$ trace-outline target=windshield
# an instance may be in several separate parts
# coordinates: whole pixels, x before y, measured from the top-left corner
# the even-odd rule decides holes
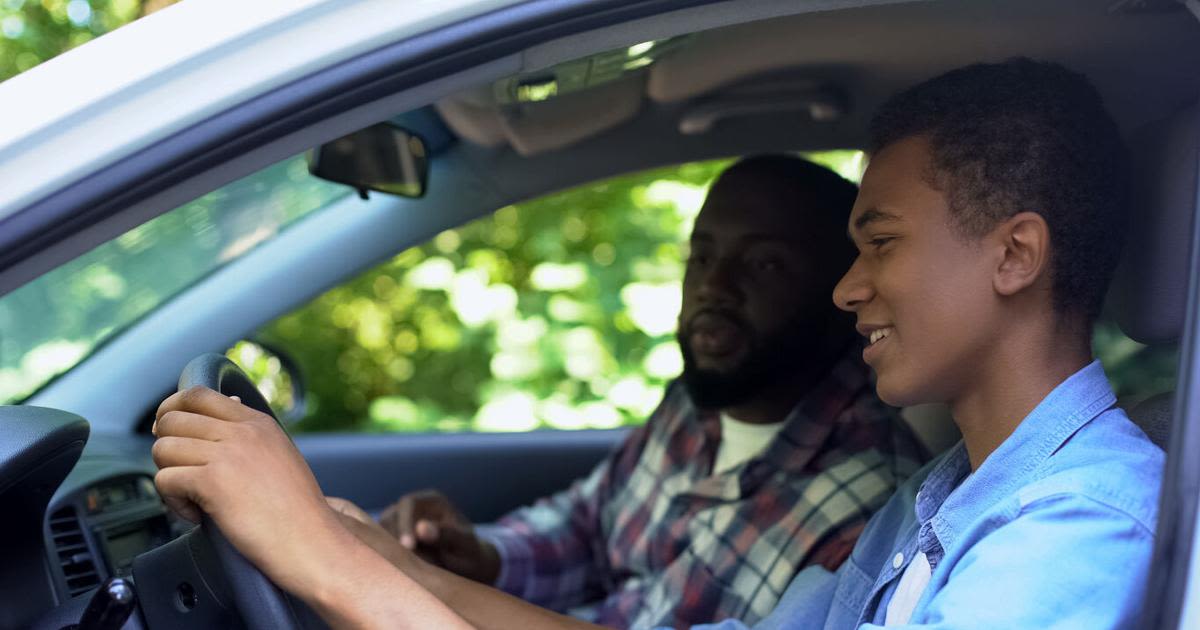
[[[346,187],[312,177],[301,154],[221,188],[135,228],[0,298],[0,405],[23,400],[54,377],[84,360],[102,343],[218,267],[252,250],[293,222],[351,193]]]

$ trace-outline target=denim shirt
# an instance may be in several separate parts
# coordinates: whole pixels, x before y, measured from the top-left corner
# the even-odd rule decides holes
[[[905,483],[868,524],[849,558],[835,575],[817,566],[798,573],[774,611],[757,628],[845,629],[882,627],[886,610],[900,576],[919,549],[928,555],[933,576],[905,626],[965,629],[1132,628],[1137,620],[1149,570],[1164,455],[1115,404],[1115,398],[1101,365],[1095,361],[1058,385],[972,475],[964,444],[960,442]],[[729,630],[744,627],[738,621],[728,621],[705,627]]]

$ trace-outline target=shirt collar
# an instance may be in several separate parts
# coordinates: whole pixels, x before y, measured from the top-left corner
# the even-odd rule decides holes
[[[1008,438],[972,474],[965,446],[961,441],[942,457],[922,484],[914,508],[924,535],[931,529],[943,548],[952,545],[958,533],[997,502],[1033,480],[1036,471],[1079,429],[1115,403],[1116,399],[1100,362],[1093,361],[1060,384],[1027,415]],[[925,553],[940,552],[927,539]]]
[[[863,389],[872,387],[868,369],[861,359],[861,346],[853,343],[850,350],[840,358],[830,371],[806,394],[787,416],[783,429],[763,454],[761,459],[774,469],[796,472],[805,470],[827,440],[841,414],[863,393]]]
[[[764,452],[730,471],[738,476],[714,475],[696,486],[696,492],[720,495],[750,492],[779,471],[795,474],[802,473],[824,446],[839,417],[863,392],[864,388],[873,387],[869,377],[869,370],[861,360],[861,347],[853,343],[850,348],[786,416],[783,427]],[[693,426],[700,437],[691,456],[707,472],[711,470],[720,436],[720,422],[718,412],[697,409],[689,400],[696,422]]]

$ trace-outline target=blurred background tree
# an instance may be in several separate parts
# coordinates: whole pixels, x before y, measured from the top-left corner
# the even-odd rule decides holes
[[[171,4],[177,0],[0,0],[0,82],[136,19]]]
[[[665,383],[678,374],[682,363],[674,339],[682,273],[682,249],[709,182],[729,163],[727,159],[635,173],[511,206],[400,253],[393,260],[329,291],[306,306],[265,327],[257,338],[290,354],[301,369],[309,396],[307,414],[297,430],[518,431],[540,428],[610,428],[643,421],[660,399]],[[234,348],[233,357],[248,350]]]

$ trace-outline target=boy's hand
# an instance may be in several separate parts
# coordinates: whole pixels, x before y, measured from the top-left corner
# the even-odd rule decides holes
[[[154,481],[167,506],[185,518],[198,522],[202,512],[209,515],[229,540],[248,559],[279,586],[299,595],[317,586],[310,582],[322,575],[321,565],[330,559],[319,556],[335,552],[347,533],[327,503],[310,469],[275,420],[211,389],[197,387],[172,395],[159,406],[153,431],[157,438],[151,454],[160,469]]]
[[[380,518],[380,524],[404,547],[414,551],[425,560],[459,575],[489,585],[493,584],[498,576],[500,567],[499,554],[493,545],[475,535],[473,526],[451,502],[447,497],[437,491],[425,490],[405,495],[385,510]]]

